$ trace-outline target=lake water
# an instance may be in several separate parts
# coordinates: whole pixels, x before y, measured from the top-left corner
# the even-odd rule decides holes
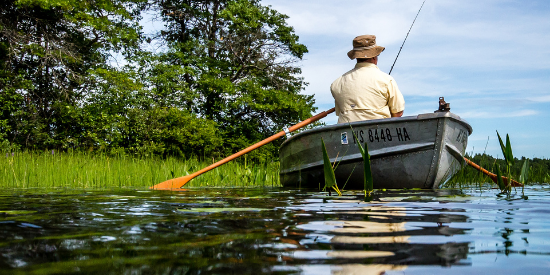
[[[526,187],[527,200],[520,196],[521,190],[512,197],[500,196],[493,190],[409,190],[377,192],[372,202],[364,202],[361,192],[347,192],[341,197],[307,191],[279,189],[194,189],[179,192],[126,190],[95,191],[39,190],[1,191],[0,196],[0,274],[49,274],[72,273],[111,274],[378,274],[534,274],[550,274],[550,188],[546,186]]]

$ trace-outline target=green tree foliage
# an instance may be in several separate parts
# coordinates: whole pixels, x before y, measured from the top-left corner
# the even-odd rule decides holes
[[[6,137],[10,142],[21,145],[26,148],[49,148],[63,146],[63,140],[79,134],[82,129],[75,122],[70,110],[81,106],[86,95],[94,85],[89,80],[89,70],[107,65],[110,54],[119,51],[130,55],[140,43],[140,28],[137,21],[144,3],[138,0],[109,0],[105,1],[85,0],[6,0],[0,10],[0,87],[2,106],[0,121]]]
[[[167,98],[150,91],[141,80],[138,68],[129,65],[119,70],[98,69],[93,71],[93,80],[96,84],[96,91],[87,98],[88,103],[81,109],[82,114],[77,114],[70,116],[82,119],[75,123],[83,128],[82,134],[77,140],[81,143],[76,147],[93,148],[114,152],[124,151],[128,153],[141,155],[204,156],[218,155],[222,142],[222,137],[217,132],[217,126],[215,122],[207,119],[201,118],[185,109],[173,106]]]
[[[0,146],[28,149],[80,149],[141,154],[223,156],[270,136],[289,124],[305,119],[314,111],[313,97],[299,94],[306,85],[296,64],[307,51],[286,21],[287,17],[253,0],[224,1],[148,0],[9,0],[0,10]],[[157,12],[156,18],[164,22],[166,28],[157,36],[164,45],[159,53],[147,52],[141,48],[146,39],[139,22],[144,11]],[[278,144],[270,144],[262,153],[255,152],[256,157],[265,158],[273,156]]]
[[[251,143],[265,138],[279,131],[291,122],[297,122],[310,116],[313,109],[313,97],[299,94],[307,84],[298,75],[301,71],[295,64],[307,52],[307,48],[298,42],[298,37],[285,21],[287,17],[268,7],[261,6],[257,0],[240,0],[236,1],[214,0],[199,1],[179,0],[166,0],[157,3],[166,28],[161,34],[167,42],[168,51],[160,56],[161,64],[171,64],[170,70],[161,70],[165,81],[158,81],[155,87],[157,93],[165,96],[174,91],[182,92],[178,107],[186,108],[202,117],[215,121],[224,135],[225,147],[234,150],[242,148]],[[178,89],[171,89],[167,84],[179,83]],[[162,75],[156,74],[157,79]]]

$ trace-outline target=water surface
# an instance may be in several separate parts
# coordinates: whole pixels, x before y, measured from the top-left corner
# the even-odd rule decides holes
[[[9,190],[0,192],[0,272],[8,274],[48,274],[71,273],[122,274],[378,274],[496,274],[548,274],[550,270],[550,187],[539,186],[526,188],[527,200],[518,193],[511,197],[497,196],[497,191],[462,190],[406,190],[377,192],[372,202],[364,202],[361,192],[345,192],[343,197],[329,196],[325,193],[282,189],[194,189],[176,192],[133,190],[86,191],[52,190]]]

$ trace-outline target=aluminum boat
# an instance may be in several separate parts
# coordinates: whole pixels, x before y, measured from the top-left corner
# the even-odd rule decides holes
[[[473,128],[463,119],[447,110],[413,116],[364,121],[331,125],[307,130],[291,136],[280,147],[280,180],[284,187],[323,189],[324,183],[322,145],[321,140],[323,140],[332,163],[337,162],[335,172],[337,183],[340,188],[360,190],[364,188],[363,160],[356,142],[368,143],[368,149],[371,156],[371,167],[375,189],[386,188],[390,189],[413,188],[435,189],[444,183],[462,167],[468,138]]]

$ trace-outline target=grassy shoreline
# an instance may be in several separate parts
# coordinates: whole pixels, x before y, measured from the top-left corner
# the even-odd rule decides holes
[[[172,158],[120,156],[111,156],[99,153],[78,152],[26,151],[28,152],[3,153],[0,157],[0,186],[4,188],[66,188],[85,189],[114,188],[147,188],[169,179],[190,174],[211,164],[211,162],[200,161],[195,158],[186,159]],[[261,163],[248,163],[244,157],[238,160],[230,162],[200,176],[189,182],[185,187],[281,187],[279,179],[279,162]],[[440,188],[459,188],[469,186],[477,186],[481,183],[493,183],[490,179],[477,171],[469,167],[463,167],[458,173],[454,175],[446,185]],[[542,159],[533,159],[528,183],[550,183],[550,177],[548,173],[550,165],[550,160]],[[504,160],[498,160],[486,155],[476,155],[471,158],[482,166],[490,168],[494,163]]]
[[[147,188],[163,181],[176,177],[187,175],[199,170],[211,164],[192,158],[188,159],[148,157],[110,156],[99,153],[75,152],[49,152],[25,152],[7,153],[0,157],[0,186],[7,188],[107,188],[119,187]],[[185,186],[188,187],[280,187],[278,171],[279,167],[277,162],[259,164],[255,163],[247,163],[245,159],[243,162],[234,161],[217,168],[194,179]]]

